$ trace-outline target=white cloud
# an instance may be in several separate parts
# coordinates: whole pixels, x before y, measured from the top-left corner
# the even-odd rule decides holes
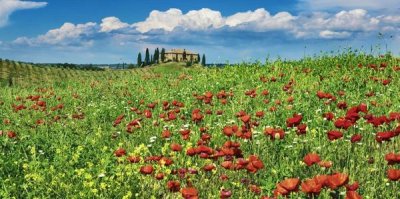
[[[181,10],[173,8],[164,12],[156,10],[152,11],[149,16],[145,21],[132,24],[139,32],[143,33],[159,29],[170,32],[179,27],[185,30],[206,30],[210,28],[221,28],[224,24],[224,20],[220,12],[205,8],[198,10],[194,10],[190,11],[186,14],[183,14]]]
[[[37,45],[41,45],[46,44],[44,45],[67,46],[90,46],[93,42],[91,37],[99,31],[98,24],[91,22],[84,24],[77,24],[77,25],[70,23],[64,23],[60,28],[51,30],[46,33],[35,38],[31,38],[21,37],[17,38],[14,42],[16,44],[25,44],[33,46]]]
[[[323,30],[325,31],[321,31],[319,34],[320,37],[323,38],[327,39],[346,38],[352,35],[350,34],[352,33],[345,31],[341,32],[337,32],[329,30]]]
[[[39,8],[43,7],[47,5],[47,2],[35,2],[29,1],[11,0],[0,0],[0,27],[2,27],[6,25],[8,21],[10,15],[14,12],[18,10],[28,9],[32,9]]]
[[[377,10],[382,9],[395,10],[399,10],[400,6],[399,0],[337,0],[333,1],[323,0],[300,0],[299,7],[302,8],[316,10],[342,9],[357,9],[362,8],[360,9]]]
[[[100,25],[92,22],[81,24],[64,23],[60,28],[51,30],[44,34],[33,38],[21,37],[14,40],[13,44],[23,44],[33,46],[45,45],[60,46],[91,46],[95,40],[107,39],[119,45],[125,45],[131,42],[179,42],[183,43],[192,41],[196,36],[208,38],[202,43],[212,43],[217,38],[230,39],[225,37],[233,36],[240,40],[246,40],[245,37],[250,37],[249,40],[264,39],[270,36],[286,39],[344,39],[361,34],[368,35],[375,35],[379,32],[392,35],[399,31],[400,15],[385,15],[373,16],[363,9],[356,9],[334,13],[326,12],[320,12],[302,13],[296,16],[286,12],[271,14],[266,10],[262,8],[253,11],[241,12],[228,16],[224,16],[218,11],[205,8],[184,13],[180,10],[173,8],[163,12],[155,10],[143,21],[132,24],[127,23],[114,16],[103,18]],[[270,34],[268,32],[277,32],[278,34]]]
[[[117,30],[129,27],[129,24],[121,22],[119,18],[115,17],[107,17],[102,19],[102,23],[100,24],[101,28],[100,32],[110,32],[114,30]]]

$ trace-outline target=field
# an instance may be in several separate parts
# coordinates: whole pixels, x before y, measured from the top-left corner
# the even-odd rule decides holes
[[[340,55],[306,58],[296,61],[279,60],[268,63],[246,63],[219,68],[185,67],[154,67],[126,70],[88,71],[43,67],[15,62],[2,62],[0,70],[2,80],[0,93],[0,198],[270,198],[358,198],[383,199],[400,198],[400,59],[388,55],[376,57],[360,53],[348,52]]]

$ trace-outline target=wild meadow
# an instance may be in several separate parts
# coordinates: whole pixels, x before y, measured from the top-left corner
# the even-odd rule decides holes
[[[1,62],[0,119],[0,198],[226,198],[341,198],[392,199],[400,197],[400,59],[389,55],[376,56],[355,52],[349,52],[330,56],[324,55],[291,61],[281,60],[230,65],[225,67],[175,67],[172,71],[165,67],[149,67],[140,69],[122,70],[89,71],[43,67],[15,62]]]

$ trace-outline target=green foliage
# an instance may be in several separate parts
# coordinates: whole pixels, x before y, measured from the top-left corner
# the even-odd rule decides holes
[[[201,64],[202,66],[206,66],[206,58],[204,53],[202,57]]]
[[[145,57],[144,66],[147,66],[151,64],[150,62],[151,60],[150,59],[150,55],[149,50],[150,49],[146,48]]]
[[[140,67],[143,65],[141,53],[139,51],[137,59],[137,66]]]

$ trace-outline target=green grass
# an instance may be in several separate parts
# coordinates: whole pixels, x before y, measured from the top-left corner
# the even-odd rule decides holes
[[[379,143],[375,140],[375,132],[394,130],[399,124],[398,120],[375,128],[361,118],[354,127],[342,131],[345,137],[335,141],[328,141],[326,131],[338,129],[332,123],[323,119],[322,113],[333,112],[336,118],[346,115],[346,110],[338,109],[336,104],[344,100],[350,108],[365,102],[370,113],[376,116],[387,115],[391,112],[400,112],[400,72],[393,69],[399,65],[399,59],[390,56],[380,57],[351,53],[347,53],[335,56],[322,56],[293,61],[277,61],[266,64],[259,63],[234,65],[223,68],[186,68],[184,64],[170,63],[157,66],[130,70],[86,71],[40,67],[14,62],[1,64],[3,82],[11,76],[14,80],[14,87],[2,86],[0,90],[0,129],[3,133],[0,141],[0,198],[180,198],[182,194],[169,192],[165,184],[170,180],[180,181],[182,188],[188,186],[188,180],[198,190],[200,198],[219,198],[221,188],[232,190],[232,198],[259,198],[262,194],[272,196],[277,183],[288,178],[299,178],[303,181],[314,176],[339,172],[349,174],[350,183],[357,181],[361,185],[357,192],[365,198],[399,198],[399,181],[390,181],[385,174],[388,168],[400,169],[399,165],[389,166],[383,157],[390,152],[400,153],[400,140],[398,135],[389,142]],[[211,139],[207,145],[214,149],[220,148],[227,140],[240,142],[244,158],[257,154],[265,167],[253,174],[243,170],[226,170],[220,166],[224,158],[213,160],[187,156],[186,149],[196,146],[201,136],[200,127],[206,127]],[[240,126],[244,123],[235,114],[242,110],[251,115],[251,121],[257,121],[260,125],[252,127],[253,139],[247,140],[234,136],[228,138],[221,130],[232,122]],[[308,127],[306,135],[296,135],[295,129],[286,127],[286,120],[295,113],[302,113],[303,121]],[[307,167],[303,162],[303,157],[310,152],[318,153],[322,159],[334,162],[332,168],[322,168],[317,165]],[[263,133],[267,126],[283,128],[286,133],[283,140],[272,140]],[[156,162],[143,162],[144,157],[162,155],[170,158],[175,162],[170,166],[162,166]],[[178,108],[171,104],[174,99],[185,104],[180,108],[176,120],[166,121],[158,117]],[[316,95],[317,91],[329,92],[337,97],[337,101],[325,105]],[[345,186],[334,191],[324,188],[318,198],[331,198],[331,194],[337,194],[343,199],[346,192]],[[43,110],[35,110],[35,102],[26,98],[31,95],[40,95],[46,106]],[[189,174],[182,178],[170,172],[182,168],[198,169],[198,174]],[[147,105],[153,102],[158,103],[152,111],[152,118],[146,118],[143,114],[130,110],[133,106],[142,111],[149,110]],[[210,105],[194,98],[195,94],[202,95],[209,91],[215,95]],[[140,127],[127,134],[126,126],[129,122],[141,117]],[[215,96],[222,90],[233,93],[233,97],[229,97],[225,105]],[[247,179],[262,190],[260,196],[248,190],[249,184],[241,183],[242,179]],[[192,111],[198,108],[205,117],[200,123],[191,121]],[[153,175],[141,175],[140,168],[145,165],[152,165],[155,170]],[[179,130],[188,125],[192,132],[189,139],[183,140]],[[173,152],[170,148],[170,143],[180,143],[183,148],[183,152]],[[364,135],[361,142],[352,144],[349,140],[356,133]],[[126,159],[128,155],[140,156],[142,160],[138,163],[129,163]],[[201,167],[212,162],[217,168],[211,172],[204,172]],[[165,127],[173,133],[171,139],[162,139],[161,134]],[[114,152],[119,148],[125,148],[127,156],[115,157]],[[367,66],[374,63],[379,67],[382,62],[388,66],[381,70],[373,70]],[[307,198],[305,194],[300,191],[292,194],[288,198]],[[16,112],[11,105],[25,104],[27,109]],[[255,88],[257,95],[253,98],[246,96],[245,92]],[[284,91],[283,87],[293,81],[292,93]],[[113,123],[120,114],[126,115],[115,128]],[[160,172],[165,174],[164,180],[156,180],[154,175]],[[9,130],[16,133],[16,138],[9,138],[5,135]],[[264,111],[265,115],[262,119],[255,116],[256,111]],[[167,100],[172,108],[165,110],[162,104]],[[276,81],[260,82],[261,77],[268,79],[275,77]],[[384,79],[391,79],[391,83],[385,86],[380,82]],[[51,110],[59,104],[64,104],[64,109]],[[219,180],[222,174],[229,176],[227,181]],[[372,91],[376,94],[372,98],[364,95]],[[74,119],[74,115],[84,115],[84,119]],[[291,104],[287,100],[291,95],[295,99]],[[269,95],[263,96],[261,92],[268,89]],[[205,110],[211,110],[213,114],[207,115]],[[344,91],[345,95],[339,96],[338,91]],[[215,114],[222,109],[223,115]],[[277,111],[269,111],[274,106]],[[380,79],[375,82],[371,77]]]

